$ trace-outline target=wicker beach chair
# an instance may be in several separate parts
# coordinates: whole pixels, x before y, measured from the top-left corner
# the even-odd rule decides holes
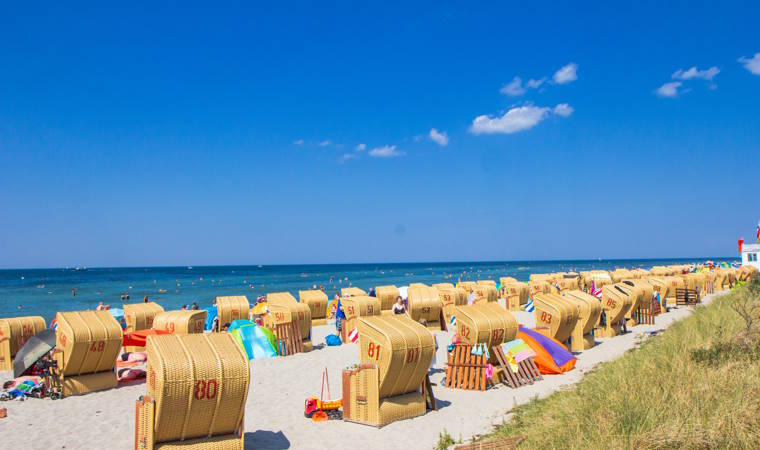
[[[341,298],[360,296],[367,296],[367,292],[359,288],[355,287],[347,287],[341,289]]]
[[[239,319],[248,320],[250,313],[250,305],[246,296],[218,296],[216,299],[217,315],[218,319],[217,324],[217,329],[212,331],[221,331],[225,325]]]
[[[533,299],[536,329],[550,337],[560,342],[565,343],[569,340],[571,333],[576,326],[578,320],[579,312],[575,304],[570,303],[557,293],[551,293],[547,294],[538,294],[534,295]]]
[[[325,325],[327,318],[327,307],[329,300],[325,292],[321,290],[301,290],[299,294],[300,303],[307,305],[309,307],[311,314],[311,320],[312,326]]]
[[[354,328],[358,327],[359,318],[364,317],[376,316],[381,315],[380,301],[376,297],[362,296],[355,296],[341,298],[341,302],[345,316],[341,329],[341,338],[344,343],[350,342],[349,335]]]
[[[16,354],[30,337],[47,328],[45,321],[41,316],[26,316],[22,317],[6,318],[0,320],[0,371],[13,371],[13,360]]]
[[[626,312],[630,310],[633,299],[631,296],[614,285],[607,285],[602,288],[602,304],[604,323],[601,323],[594,331],[595,337],[607,338],[616,336],[620,334],[622,330],[622,324],[625,319]]]
[[[126,324],[125,333],[149,329],[153,328],[153,321],[156,315],[164,311],[163,307],[154,302],[146,302],[148,303],[123,304],[124,313],[124,317]],[[144,347],[129,346],[124,350],[130,352],[137,351],[145,351]]]
[[[296,347],[300,348],[302,352],[308,352],[312,350],[313,346],[311,338],[312,325],[311,316],[311,310],[308,305],[298,302],[289,292],[267,293],[267,307],[269,312],[264,318],[264,324],[271,329],[277,334],[277,325],[292,323],[298,328],[297,333],[300,337],[301,342]]]
[[[344,370],[342,379],[343,387],[343,420],[381,427],[392,422],[423,415],[427,410],[425,397],[421,390],[435,351],[434,339],[430,331],[418,323],[405,316],[394,317],[385,315],[358,318],[360,365],[357,369]]]
[[[425,320],[428,329],[433,329],[446,330],[446,325],[442,315],[442,303],[437,289],[423,284],[408,287],[408,313],[412,320],[417,321]]]
[[[148,354],[146,392],[136,403],[135,450],[169,449],[184,450],[240,450],[244,449],[243,420],[250,380],[249,363],[244,351],[227,332],[202,334],[149,336],[146,345]]]
[[[502,292],[501,295],[505,300],[507,309],[511,311],[517,311],[521,309],[521,307],[527,303],[530,297],[531,293],[530,287],[525,283],[508,281],[502,284],[501,287]]]
[[[454,314],[454,308],[457,306],[467,305],[467,295],[463,289],[454,287],[452,284],[448,283],[440,283],[432,285],[437,290],[441,305],[444,318],[447,328],[451,323],[451,319]]]
[[[377,286],[375,289],[375,296],[379,299],[380,303],[381,310],[381,314],[393,314],[392,308],[396,301],[399,295],[399,290],[396,286],[392,285],[384,285],[382,286]]]
[[[177,310],[162,312],[156,315],[153,320],[153,329],[170,331],[172,333],[178,335],[183,335],[203,333],[204,331],[208,311],[204,310]]]
[[[122,328],[109,311],[83,311],[81,312],[57,312],[56,348],[53,356],[56,363],[56,367],[51,367],[46,375],[46,385],[51,386],[60,386],[60,396],[78,395],[113,388],[117,386],[117,377],[114,371],[115,363],[122,346]]]
[[[595,327],[599,320],[602,310],[600,301],[594,296],[579,290],[563,290],[561,296],[567,301],[576,305],[578,312],[578,319],[575,326],[572,330],[570,336],[570,351],[580,351],[588,349],[595,345],[593,332]]]

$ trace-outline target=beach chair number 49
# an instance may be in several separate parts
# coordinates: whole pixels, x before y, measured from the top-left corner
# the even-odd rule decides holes
[[[194,398],[197,400],[203,400],[205,399],[210,400],[214,399],[217,395],[218,389],[218,385],[216,379],[212,379],[208,380],[200,380],[196,381],[194,393]]]

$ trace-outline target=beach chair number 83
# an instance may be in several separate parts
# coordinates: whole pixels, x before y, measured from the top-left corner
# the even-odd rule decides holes
[[[195,385],[194,398],[197,400],[202,400],[206,399],[209,400],[213,399],[217,396],[218,386],[217,382],[214,378],[210,380],[200,380],[196,381]]]

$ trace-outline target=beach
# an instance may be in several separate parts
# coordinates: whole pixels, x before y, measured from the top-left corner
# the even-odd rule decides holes
[[[334,331],[333,326],[314,326],[313,333],[314,351],[287,357],[251,361],[251,384],[245,411],[245,449],[312,449],[329,448],[396,449],[429,449],[434,447],[440,434],[444,429],[456,440],[468,441],[472,436],[489,432],[492,425],[509,419],[509,409],[538,397],[544,397],[576,383],[598,364],[615,359],[636,346],[649,331],[665,329],[674,322],[687,316],[694,310],[690,307],[678,307],[657,317],[657,325],[637,325],[624,335],[597,341],[597,346],[577,354],[578,360],[574,370],[562,375],[549,375],[535,384],[515,389],[499,385],[484,392],[449,389],[441,386],[446,359],[446,348],[452,337],[452,332],[434,332],[439,345],[431,379],[439,410],[413,419],[396,422],[380,428],[339,421],[316,423],[303,417],[304,400],[309,396],[319,395],[322,369],[328,368],[331,395],[335,398],[341,397],[341,370],[359,361],[357,345],[348,343],[337,347],[322,347],[326,335]],[[8,408],[8,417],[0,421],[4,447],[38,449],[58,448],[75,449],[97,448],[134,449],[135,400],[146,391],[144,384],[140,383],[62,400],[37,399],[3,402],[0,406]],[[522,326],[534,327],[533,313],[511,312]],[[702,303],[709,303],[724,292],[706,296]],[[10,373],[0,373],[2,380],[9,379]]]

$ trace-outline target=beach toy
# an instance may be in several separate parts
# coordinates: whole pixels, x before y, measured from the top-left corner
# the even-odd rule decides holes
[[[594,296],[578,290],[563,290],[561,296],[567,301],[575,305],[578,311],[578,319],[570,334],[570,347],[571,351],[580,351],[592,348],[595,344],[593,332],[595,325],[598,323],[602,310],[600,301]]]
[[[377,426],[382,426],[392,422],[422,415],[427,411],[425,394],[418,392],[425,379],[435,351],[434,338],[430,331],[405,315],[395,317],[383,315],[368,317],[358,319],[360,364],[357,368],[343,371],[343,420]]]
[[[208,313],[206,310],[177,310],[175,311],[168,311],[162,312],[156,315],[153,320],[153,329],[165,330],[175,334],[182,335],[198,333],[203,333]]]
[[[557,293],[542,294],[533,295],[533,300],[536,328],[539,331],[560,342],[567,342],[573,329],[574,329],[578,320],[579,310],[577,306],[564,299]]]
[[[395,303],[397,298],[400,294],[399,295],[399,290],[396,286],[392,285],[385,285],[383,286],[377,286],[375,289],[375,296],[380,300],[381,314],[393,314],[392,308]]]
[[[21,349],[28,339],[46,328],[45,320],[40,316],[24,316],[18,317],[0,319],[0,371],[12,371],[14,358],[19,349]]]
[[[247,320],[234,320],[230,326],[228,331],[245,352],[249,360],[276,357],[276,337],[268,329],[258,326],[254,322]]]
[[[541,374],[561,374],[573,369],[578,360],[562,344],[554,339],[539,332],[521,326],[516,336],[526,343],[535,353],[534,362]]]
[[[437,289],[423,284],[418,284],[409,286],[408,293],[408,313],[412,320],[416,321],[425,320],[426,326],[430,329],[446,330],[446,322],[442,320],[442,303]]]
[[[352,341],[347,337],[352,330],[357,327],[359,317],[377,316],[381,314],[380,303],[376,297],[362,296],[357,296],[353,297],[341,298],[341,304],[346,317],[341,328],[341,338],[343,343],[349,343]]]
[[[124,304],[124,317],[126,324],[125,332],[127,333],[140,330],[151,329],[155,315],[164,311],[162,307],[156,303],[152,302],[144,303]],[[128,347],[124,351],[144,351],[144,347]]]
[[[322,325],[326,324],[327,312],[328,303],[329,303],[327,295],[322,290],[300,290],[299,295],[300,303],[307,305],[309,307],[311,314],[311,326]]]
[[[205,333],[184,335],[150,336],[146,347],[148,352],[146,393],[136,403],[135,440],[136,448],[145,449],[161,448],[184,449],[243,449],[243,419],[250,381],[249,363],[244,351],[234,340],[230,333]]]
[[[631,307],[631,303],[635,300],[629,294],[618,286],[614,285],[607,285],[602,288],[602,298],[601,302],[604,313],[604,323],[595,329],[594,334],[597,337],[607,338],[619,335],[621,331],[622,323],[625,319],[625,314]]]
[[[58,366],[49,368],[45,382],[46,386],[59,386],[61,396],[79,395],[111,388],[117,386],[117,379],[114,369],[116,359],[121,350],[123,334],[121,326],[107,310],[99,311],[57,312],[56,349],[53,355]]]
[[[292,323],[296,325],[300,333],[302,349],[305,353],[312,350],[313,346],[311,339],[311,331],[312,327],[311,318],[311,309],[306,305],[298,302],[289,292],[267,293],[267,300],[269,313],[264,317],[264,325],[272,330],[276,330],[278,325]]]
[[[216,299],[216,305],[218,320],[217,325],[217,329],[212,331],[221,331],[226,324],[229,324],[233,321],[239,319],[249,319],[249,314],[250,308],[248,300],[246,296],[218,296]]]

